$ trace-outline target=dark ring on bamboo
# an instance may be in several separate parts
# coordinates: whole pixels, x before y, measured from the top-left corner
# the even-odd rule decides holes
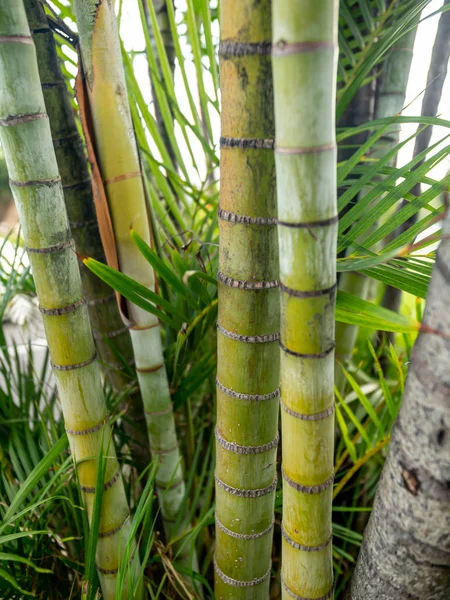
[[[57,365],[52,362],[51,363],[52,368],[58,371],[65,371],[74,370],[85,367],[89,365],[94,362],[97,358],[97,354],[95,352],[94,355],[89,359],[83,362],[78,363],[71,365]]]
[[[281,574],[281,582],[284,588],[291,597],[295,600],[332,600],[334,596],[334,588],[333,584],[329,592],[325,595],[319,598],[312,599],[303,597],[296,594],[288,587],[283,578]]]
[[[331,534],[326,542],[320,545],[316,546],[305,546],[300,544],[290,537],[284,528],[283,524],[281,524],[281,529],[282,535],[286,542],[296,549],[302,551],[309,552],[313,552],[320,551],[326,548],[332,541],[333,536]]]
[[[236,580],[228,576],[220,570],[217,564],[215,556],[214,559],[214,569],[217,574],[224,583],[233,587],[242,588],[247,587],[251,587],[262,583],[270,576],[271,570],[270,566],[268,570],[262,577],[256,578],[250,581],[244,581]]]
[[[230,442],[224,439],[219,433],[216,426],[215,431],[215,436],[218,444],[228,451],[243,455],[252,455],[262,453],[277,447],[279,440],[278,433],[272,441],[262,445],[258,446],[246,446],[240,445],[234,442]]]
[[[136,172],[132,172],[116,176],[109,179],[103,180],[103,185],[107,185],[125,180],[137,177],[142,177],[142,172],[140,171],[134,171]]]
[[[0,119],[0,125],[5,126],[13,126],[37,120],[47,118],[48,120],[48,115],[45,113],[31,113],[29,114],[9,116],[5,119]]]
[[[219,389],[226,394],[232,397],[240,400],[253,401],[263,401],[270,400],[279,396],[280,392],[279,388],[272,392],[265,394],[254,394],[240,393],[230,389],[223,385],[216,376],[216,384]]]
[[[81,221],[70,221],[70,226],[71,230],[77,229],[80,228],[86,228],[92,226],[97,225],[97,220],[95,219],[89,219],[91,220]]]
[[[3,35],[1,36],[0,37],[0,43],[20,43],[33,45],[34,44],[33,40],[31,36],[19,35]]]
[[[43,308],[42,306],[39,306],[39,310],[43,315],[50,316],[59,316],[67,314],[73,312],[78,308],[87,302],[84,297],[69,305],[58,308],[50,309]]]
[[[127,521],[128,519],[128,515],[126,518],[121,524],[114,528],[108,531],[101,533],[100,531],[98,534],[98,538],[105,538],[110,537],[114,535],[119,532]]]
[[[44,185],[51,186],[57,184],[61,182],[61,176],[56,177],[47,179],[35,180],[31,180],[24,182],[17,181],[9,179],[9,185],[15,187],[25,187],[39,185]]]
[[[279,341],[280,337],[279,332],[274,333],[270,334],[260,335],[243,335],[234,333],[227,330],[218,323],[217,322],[216,326],[219,332],[225,336],[233,340],[245,343],[266,343]]]
[[[275,146],[275,140],[271,138],[236,138],[228,136],[221,136],[220,139],[220,147],[223,148],[254,149],[264,149],[273,150]]]
[[[153,416],[159,416],[163,415],[168,414],[173,410],[171,403],[167,408],[160,411],[144,411],[146,415]]]
[[[277,288],[280,282],[277,280],[265,282],[266,281],[250,281],[238,280],[233,278],[229,276],[224,275],[221,271],[217,271],[217,277],[218,281],[227,286],[232,288],[246,290],[263,290],[268,289]]]
[[[128,327],[125,326],[118,329],[109,332],[103,333],[95,331],[96,330],[93,331],[94,339],[98,340],[107,339],[112,339],[127,332],[128,332]]]
[[[120,476],[120,469],[118,468],[111,479],[103,485],[103,491],[105,491],[112,487],[118,480]],[[80,488],[84,493],[93,494],[96,492],[96,487],[89,487],[81,485],[80,484]]]
[[[335,150],[337,145],[333,142],[331,143],[325,144],[317,146],[307,147],[282,147],[276,146],[274,151],[278,154],[287,155],[298,155],[307,154],[320,153]]]
[[[243,224],[248,225],[277,225],[277,219],[268,217],[253,217],[249,216],[241,215],[219,208],[218,213],[219,219],[233,223]]]
[[[324,483],[316,485],[310,486],[300,484],[294,481],[287,475],[282,466],[281,470],[283,479],[293,488],[302,493],[309,494],[315,494],[320,493],[324,491],[333,485],[334,479],[334,471],[332,474]]]
[[[291,222],[277,220],[277,225],[282,226],[293,228],[298,228],[309,229],[319,227],[324,227],[336,224],[339,219],[338,214],[336,216],[326,219],[310,222],[293,223]]]
[[[169,449],[156,449],[153,447],[151,447],[151,452],[158,455],[167,455],[179,450],[178,444]]]
[[[63,190],[67,190],[69,189],[73,190],[84,187],[91,183],[91,179],[90,177],[81,181],[70,184],[66,184],[62,186]]]
[[[311,41],[295,43],[289,43],[284,40],[280,40],[273,45],[272,50],[272,56],[284,56],[294,54],[311,52],[322,49],[334,49],[337,47],[335,43],[331,41]]]
[[[139,373],[151,373],[156,372],[163,368],[164,367],[164,363],[160,363],[162,364],[158,364],[151,367],[146,368],[142,368],[136,367],[136,371]]]
[[[88,435],[102,429],[109,419],[109,415],[107,414],[103,420],[99,423],[96,425],[84,430],[74,430],[66,428],[65,429],[66,433],[73,436],[79,436]]]
[[[229,57],[238,57],[259,55],[260,56],[271,56],[272,46],[271,41],[251,42],[237,42],[233,40],[225,40],[220,42],[219,47],[219,56],[224,58]]]
[[[267,535],[273,530],[274,526],[274,521],[272,521],[271,525],[263,531],[258,533],[252,534],[244,534],[236,533],[230,530],[223,525],[215,515],[215,522],[219,529],[227,535],[236,539],[247,540],[258,539]]]
[[[302,298],[311,298],[329,295],[334,295],[337,288],[337,283],[327,288],[319,290],[303,291],[296,290],[285,285],[280,281],[279,288],[288,295],[293,297]]]
[[[298,413],[292,410],[285,405],[281,399],[280,401],[280,405],[282,409],[288,414],[298,419],[306,421],[317,421],[322,420],[328,417],[334,413],[335,409],[334,404],[322,411],[318,413],[308,414],[304,414]]]
[[[31,29],[32,34],[44,33],[48,33],[52,31],[51,30],[50,27],[37,27],[39,28]]]
[[[217,485],[230,494],[239,497],[256,499],[262,497],[271,493],[275,490],[277,483],[277,476],[275,475],[274,481],[268,486],[264,488],[254,489],[242,489],[233,487],[228,485],[219,478],[216,473],[214,475]]]
[[[53,253],[58,252],[74,247],[74,239],[67,240],[68,241],[42,248],[33,248],[26,246],[25,248],[28,253],[45,254]]]
[[[87,303],[88,305],[89,306],[93,306],[102,305],[107,303],[113,300],[115,300],[115,293],[100,298],[88,299]]]
[[[286,353],[296,357],[308,359],[317,359],[324,358],[334,351],[335,345],[334,341],[329,348],[324,351],[316,353],[301,353],[288,349],[280,340],[280,346],[282,350]]]

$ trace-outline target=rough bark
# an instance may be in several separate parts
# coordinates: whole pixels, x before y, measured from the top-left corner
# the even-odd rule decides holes
[[[402,406],[393,429],[389,453],[383,471],[369,523],[365,532],[363,544],[348,595],[350,600],[447,600],[450,596],[450,404],[449,400],[450,380],[450,315],[448,308],[450,297],[450,213],[446,217],[443,240],[440,245],[428,295],[422,330],[414,347]]]

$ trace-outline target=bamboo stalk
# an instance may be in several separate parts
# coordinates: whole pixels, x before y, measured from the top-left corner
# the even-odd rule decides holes
[[[24,0],[29,25],[35,45],[42,88],[50,124],[55,152],[63,187],[65,201],[71,229],[77,252],[84,256],[91,256],[104,263],[105,257],[100,238],[92,193],[92,187],[82,140],[78,132],[70,97],[61,70],[53,36],[48,24],[43,5],[40,0]],[[95,275],[80,261],[80,272],[97,349],[114,392],[122,394],[128,390],[122,404],[126,414],[124,424],[133,457],[137,459],[134,463],[140,471],[148,465],[150,459],[147,434],[145,429],[142,399],[139,391],[134,384],[134,377],[127,374],[123,363],[133,365],[133,351],[128,329],[122,322],[113,290]],[[135,372],[131,365],[128,371]]]
[[[38,73],[35,49],[27,22],[23,3],[16,0],[6,0],[0,4],[0,69],[2,74],[0,85],[0,136],[7,163],[11,186],[19,214],[22,230],[32,269],[49,347],[53,371],[56,379],[67,432],[87,513],[90,521],[94,504],[97,473],[97,459],[103,442],[103,453],[107,456],[96,561],[104,599],[114,599],[120,557],[130,536],[130,522],[125,492],[111,437],[99,370],[75,252],[64,202],[64,198]],[[139,559],[136,553],[134,566],[139,568]]]
[[[250,0],[223,0],[221,6],[221,30],[220,59],[222,103],[221,130],[221,189],[219,219],[220,236],[218,281],[219,285],[216,453],[216,521],[215,598],[257,600],[269,597],[276,475],[276,452],[278,440],[279,372],[279,303],[275,188],[273,95],[271,65],[271,19],[270,0],[256,3]]]
[[[334,315],[336,280],[336,239],[337,235],[335,109],[338,3],[334,0],[306,0],[300,3],[289,0],[273,1],[273,63],[276,139],[275,154],[279,226],[281,309],[281,397],[283,501],[282,544],[282,598],[330,599],[333,595],[331,524],[334,429]]]
[[[130,237],[130,225],[147,244],[151,245],[151,237],[137,147],[131,120],[114,9],[108,1],[97,4],[96,0],[74,0],[74,7],[80,34],[81,49],[92,116],[97,156],[106,191],[118,254],[120,270],[151,290],[155,290],[154,272]],[[185,494],[185,487],[170,393],[164,361],[159,322],[156,317],[128,301],[125,321],[129,327],[135,356],[137,373],[144,405],[152,456],[160,462],[156,482],[163,520],[169,540],[182,533],[187,524],[183,522],[181,531],[174,528]],[[192,547],[188,544],[188,551],[193,557],[183,556],[194,569],[196,564]]]
[[[414,347],[400,412],[392,431],[389,453],[378,486],[375,501],[348,595],[349,600],[379,600],[420,599],[447,600],[450,596],[450,488],[448,484],[450,468],[450,405],[448,399],[448,390],[450,386],[450,371],[448,367],[450,359],[450,314],[448,310],[448,300],[450,296],[450,213],[447,212],[443,228],[443,234],[429,288],[422,328]]]

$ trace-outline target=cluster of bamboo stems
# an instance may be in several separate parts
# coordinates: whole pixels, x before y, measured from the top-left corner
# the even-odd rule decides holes
[[[216,503],[215,592],[217,599],[257,600],[269,597],[279,434],[278,415],[281,408],[283,514],[281,583],[283,599],[330,600],[333,596],[331,509],[333,480],[336,259],[337,226],[335,121],[338,0],[258,0],[221,0],[219,55],[222,85],[220,230],[217,341]],[[40,0],[3,0],[0,4],[0,135],[32,268],[66,426],[82,495],[90,521],[100,502],[100,524],[96,563],[104,599],[116,598],[118,573],[126,561],[129,574],[122,597],[143,597],[139,557],[130,533],[129,509],[108,421],[97,351],[115,392],[126,391],[126,412],[130,425],[131,449],[141,470],[151,458],[159,463],[155,482],[168,541],[183,535],[191,524],[178,513],[185,509],[185,484],[158,318],[132,302],[115,295],[78,260],[75,250],[110,264],[154,293],[156,288],[155,274],[135,241],[138,235],[141,246],[152,245],[152,230],[137,144],[132,124],[113,1],[72,0],[79,32],[81,69],[76,88],[91,168],[90,173],[53,40]],[[192,571],[198,568],[194,545],[184,543],[177,557]],[[398,109],[384,104],[392,91],[387,77],[378,102],[378,117]],[[126,376],[124,364],[136,371],[138,387]],[[390,67],[405,56],[393,53]]]

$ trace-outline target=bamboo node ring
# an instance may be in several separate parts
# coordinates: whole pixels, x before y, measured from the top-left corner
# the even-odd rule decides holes
[[[238,280],[226,275],[219,270],[217,273],[217,278],[219,282],[229,287],[237,289],[246,290],[263,290],[275,288],[278,288],[279,284],[279,280],[267,281],[252,281]]]
[[[42,248],[33,248],[26,246],[25,248],[28,253],[44,254],[48,254],[65,250],[69,248],[73,248],[75,246],[73,238],[68,241]]]
[[[275,140],[272,138],[237,138],[229,136],[220,136],[220,147],[223,148],[254,149],[263,149],[274,150],[275,144]]]
[[[275,490],[277,483],[277,476],[275,475],[274,481],[269,485],[264,488],[254,489],[245,489],[237,488],[230,486],[221,480],[216,473],[214,475],[217,485],[230,494],[238,497],[249,498],[259,498],[271,493]]]
[[[262,394],[253,394],[243,393],[237,392],[223,385],[216,376],[216,384],[219,389],[220,390],[229,396],[235,398],[239,400],[250,401],[264,401],[274,399],[280,395],[280,389],[278,388],[270,393]]]
[[[308,359],[319,359],[324,358],[333,352],[335,345],[334,341],[331,346],[327,349],[321,352],[315,353],[300,353],[287,348],[280,340],[280,346],[282,350],[286,353],[296,357]]]
[[[221,571],[217,564],[215,556],[214,559],[214,567],[215,571],[220,578],[224,583],[233,587],[242,588],[246,587],[250,587],[258,585],[264,582],[270,575],[271,571],[271,567],[269,567],[268,571],[261,577],[248,581],[242,581],[231,578]]]
[[[218,323],[216,325],[218,331],[225,336],[235,341],[252,344],[253,343],[267,343],[279,341],[280,337],[279,332],[269,334],[259,335],[243,335],[232,332],[227,330]]]
[[[332,541],[333,536],[331,534],[328,538],[324,543],[317,546],[310,546],[302,545],[297,542],[289,536],[284,527],[281,523],[281,529],[282,535],[286,542],[290,544],[294,548],[301,551],[310,552],[315,552],[320,551],[324,549],[329,546]]]
[[[234,442],[230,442],[224,439],[219,433],[216,426],[215,431],[215,436],[218,443],[221,446],[225,449],[234,453],[244,455],[252,455],[261,453],[266,452],[272,449],[276,448],[279,442],[279,438],[278,433],[272,441],[262,445],[258,446],[246,446],[240,445]]]
[[[234,532],[224,526],[219,520],[216,514],[215,518],[215,522],[219,529],[227,535],[236,539],[245,540],[249,540],[258,539],[267,535],[273,530],[274,526],[274,521],[263,531],[258,533],[250,534],[243,534]]]
[[[105,491],[109,489],[119,480],[120,474],[120,468],[118,468],[111,479],[103,485],[103,491]],[[91,487],[80,485],[80,489],[85,493],[91,494],[95,494],[96,490],[96,487]]]
[[[86,299],[83,297],[69,305],[61,307],[50,309],[45,308],[39,305],[39,310],[43,315],[48,316],[59,316],[67,314],[74,311],[86,303]]]
[[[97,356],[96,351],[93,356],[89,359],[83,362],[78,363],[71,365],[58,365],[52,362],[51,361],[51,365],[54,370],[61,371],[65,371],[74,370],[85,367],[91,364],[97,359]]]
[[[333,285],[327,288],[317,290],[303,291],[297,290],[289,287],[285,285],[280,281],[280,289],[285,293],[290,296],[300,298],[312,298],[329,295],[332,296],[336,293],[337,285],[336,283]]]
[[[334,413],[335,407],[334,403],[326,409],[318,413],[308,414],[304,414],[296,412],[289,408],[284,404],[282,400],[280,400],[280,405],[282,410],[288,414],[298,419],[306,421],[317,421],[322,420],[328,417]]]
[[[73,436],[81,436],[90,434],[95,432],[99,430],[106,424],[109,419],[109,415],[107,414],[103,420],[99,423],[98,424],[86,429],[82,430],[75,430],[67,428],[65,428],[66,433]]]
[[[316,485],[305,485],[298,483],[293,480],[287,475],[282,466],[281,471],[283,480],[287,482],[291,487],[298,491],[302,493],[309,494],[315,494],[320,493],[324,491],[328,488],[332,486],[334,481],[334,471],[332,474],[324,483]]]
[[[295,600],[331,600],[334,596],[334,588],[333,583],[330,590],[326,595],[325,595],[319,598],[312,599],[303,597],[296,594],[287,586],[284,580],[282,574],[281,576],[281,582],[284,588],[289,595],[291,597]]]
[[[48,119],[48,115],[45,113],[28,113],[30,114],[16,115],[9,115],[4,119],[0,119],[0,125],[5,126],[14,126],[22,124],[41,119]]]
[[[277,225],[277,219],[270,217],[254,217],[243,215],[239,215],[235,213],[219,208],[218,213],[219,219],[233,223],[243,224],[248,225]]]

